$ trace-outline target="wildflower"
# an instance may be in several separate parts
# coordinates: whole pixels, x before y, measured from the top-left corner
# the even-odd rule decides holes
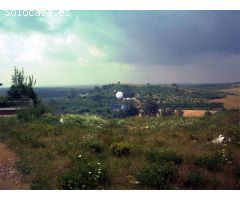
[[[134,184],[140,184],[140,182],[138,181],[134,181]]]
[[[99,162],[96,164],[100,165],[100,162]]]
[[[102,173],[100,172],[102,171],[98,171],[98,174]]]
[[[81,155],[77,156],[80,158],[83,156]]]
[[[89,174],[93,173],[89,171]]]

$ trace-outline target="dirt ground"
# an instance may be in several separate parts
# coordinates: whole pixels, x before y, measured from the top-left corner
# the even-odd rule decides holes
[[[15,163],[18,159],[15,153],[8,148],[5,144],[1,143],[0,144],[0,190],[4,190],[23,189],[27,189],[30,187],[29,186],[21,181],[22,177],[15,167]]]

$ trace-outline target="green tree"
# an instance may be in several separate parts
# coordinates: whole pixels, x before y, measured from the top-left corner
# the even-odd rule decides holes
[[[36,94],[33,89],[33,87],[36,83],[36,80],[32,77],[34,76],[25,76],[24,74],[24,70],[19,70],[16,66],[14,69],[14,73],[12,76],[12,84],[9,90],[8,91],[7,96],[8,100],[17,101],[25,101],[32,100],[35,106],[36,105],[40,102],[39,101],[38,98]]]
[[[158,111],[159,107],[157,103],[155,101],[151,100],[147,100],[144,104],[144,113],[147,115],[156,115],[156,114]]]

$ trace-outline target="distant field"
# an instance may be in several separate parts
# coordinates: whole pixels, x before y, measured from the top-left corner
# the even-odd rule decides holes
[[[228,109],[239,109],[240,107],[240,96],[232,95],[228,95],[224,98],[218,99],[213,99],[208,101],[210,102],[219,103],[223,103],[225,108]]]
[[[183,110],[184,114],[182,115],[185,117],[200,117],[204,116],[204,114],[209,110]],[[218,111],[209,111],[212,113],[216,113]]]
[[[236,87],[234,88],[233,88],[222,90],[221,91],[233,94],[240,95],[240,87]]]

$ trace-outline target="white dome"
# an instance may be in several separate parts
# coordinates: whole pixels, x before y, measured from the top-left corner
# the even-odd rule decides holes
[[[119,91],[116,93],[116,98],[118,99],[122,99],[123,97],[123,92]]]

